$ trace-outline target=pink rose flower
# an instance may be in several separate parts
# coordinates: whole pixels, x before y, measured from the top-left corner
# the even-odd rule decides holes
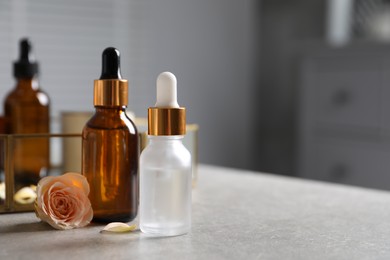
[[[56,177],[50,176],[44,178],[40,180],[37,186],[37,197],[35,204],[36,215],[42,220],[46,222],[56,229],[69,229],[83,227],[89,224],[93,216],[93,211],[88,196],[90,189],[87,181],[85,177],[78,173],[69,172],[61,176]]]

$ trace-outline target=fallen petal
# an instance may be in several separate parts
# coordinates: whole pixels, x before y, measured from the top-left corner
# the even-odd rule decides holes
[[[118,222],[112,222],[105,226],[101,232],[105,232],[122,233],[134,231],[137,227],[136,225],[129,225],[124,223]]]
[[[6,183],[2,182],[0,184],[0,199],[5,200],[5,184]]]
[[[31,188],[29,187],[25,187],[16,192],[14,196],[14,201],[15,201],[20,204],[30,204],[34,202],[37,196],[35,191]]]
[[[37,186],[35,185],[30,185],[30,187],[35,193],[37,189]]]

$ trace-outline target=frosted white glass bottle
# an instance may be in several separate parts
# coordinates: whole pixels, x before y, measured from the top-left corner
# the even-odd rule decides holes
[[[191,155],[181,142],[185,133],[185,108],[179,107],[176,101],[176,78],[172,73],[166,72],[160,74],[157,80],[157,101],[156,106],[148,109],[148,120],[149,122],[148,133],[149,144],[143,151],[140,158],[140,227],[141,231],[147,234],[159,236],[171,236],[184,234],[190,231],[191,225],[191,184],[192,178]]]
[[[142,153],[140,158],[141,170],[140,174],[141,176],[141,195],[140,227],[142,232],[157,235],[178,235],[186,233],[190,230],[191,224],[191,155],[182,143],[183,136],[149,136],[149,144]]]

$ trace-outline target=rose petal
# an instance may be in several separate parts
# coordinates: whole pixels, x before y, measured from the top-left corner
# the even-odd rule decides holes
[[[37,186],[35,185],[31,185],[29,186],[35,193],[37,190]]]
[[[34,202],[37,197],[37,195],[35,191],[29,187],[24,187],[18,191],[14,194],[14,201],[15,201],[20,204],[30,204]]]
[[[0,199],[5,200],[5,184],[4,182],[0,182]]]
[[[69,183],[70,182],[71,184],[66,186],[74,186],[80,188],[88,195],[90,190],[89,185],[85,177],[79,173],[69,172],[58,177],[65,183]]]
[[[137,227],[136,225],[129,225],[124,223],[118,222],[112,222],[105,226],[101,232],[105,232],[120,233],[130,232],[134,231]]]

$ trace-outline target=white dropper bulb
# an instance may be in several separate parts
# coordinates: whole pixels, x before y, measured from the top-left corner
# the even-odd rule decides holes
[[[179,105],[177,101],[177,81],[175,75],[170,72],[162,72],[157,78],[156,84],[157,90],[157,100],[155,106],[156,107],[177,108],[179,108]]]

